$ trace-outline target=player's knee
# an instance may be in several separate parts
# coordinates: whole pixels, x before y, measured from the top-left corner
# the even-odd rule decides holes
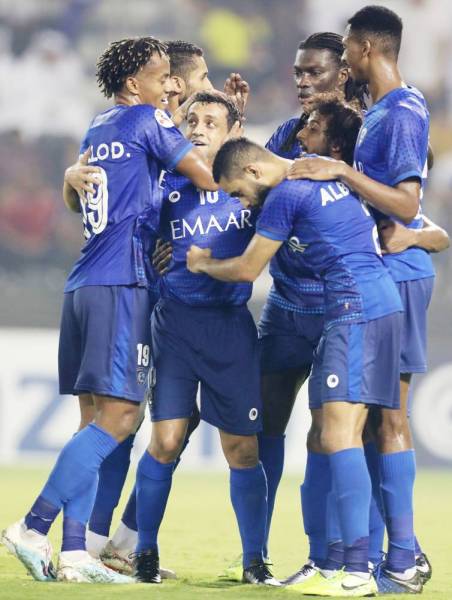
[[[173,462],[179,456],[184,438],[177,432],[169,431],[164,433],[161,433],[157,436],[152,436],[151,442],[148,450],[155,459],[163,463]]]
[[[256,436],[245,436],[241,437],[235,436],[235,440],[230,440],[226,442],[223,441],[223,448],[226,460],[231,468],[244,468],[253,467],[258,464],[258,446]]]
[[[320,453],[325,452],[322,443],[322,430],[321,426],[313,421],[307,436],[307,449],[311,452],[315,452]]]
[[[400,411],[394,410],[386,410],[383,415],[378,429],[378,436],[381,441],[395,440],[409,436],[409,425],[408,420],[404,414]]]

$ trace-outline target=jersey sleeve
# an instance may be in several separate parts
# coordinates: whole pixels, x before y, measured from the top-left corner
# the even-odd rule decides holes
[[[428,141],[428,127],[423,116],[407,107],[398,107],[390,112],[390,118],[385,131],[385,143],[388,149],[387,161],[388,169],[388,183],[393,186],[409,178],[417,178],[421,180],[427,155]]]
[[[296,186],[285,182],[272,190],[268,195],[256,224],[256,233],[264,237],[277,241],[284,241],[288,239],[293,228],[295,220],[298,216],[302,216],[303,210],[303,194],[299,185]]]
[[[146,107],[150,110],[143,110],[140,115],[141,124],[139,129],[141,141],[148,152],[165,166],[169,170],[174,169],[177,165],[194,146],[185,138],[181,132],[174,124],[170,118],[163,110]]]
[[[278,153],[282,144],[284,140],[283,137],[285,129],[285,124],[281,124],[275,131],[265,145],[267,149],[276,154]]]

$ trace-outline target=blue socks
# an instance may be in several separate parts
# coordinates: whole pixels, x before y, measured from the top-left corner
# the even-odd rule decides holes
[[[238,524],[243,548],[243,567],[248,568],[253,560],[263,560],[263,549],[266,533],[267,499],[267,485],[265,473],[262,465],[260,462],[256,467],[238,469],[230,467],[230,496]]]
[[[163,518],[172,483],[172,476],[175,465],[175,461],[167,464],[161,463],[145,451],[138,465],[136,480],[136,513],[138,529],[138,541],[137,552],[158,549],[157,542],[158,531]]]
[[[309,559],[315,562],[316,565],[321,567],[327,556],[327,500],[331,487],[331,475],[328,455],[308,451],[304,483],[300,486],[302,512],[305,532],[309,539]]]
[[[385,510],[389,545],[386,566],[388,570],[395,572],[402,572],[415,566],[415,546],[413,526],[413,491],[416,467],[414,450],[380,455],[381,487]]]
[[[268,436],[260,433],[258,434],[259,454],[259,458],[264,469],[267,480],[268,495],[267,508],[266,531],[265,541],[263,551],[264,557],[268,557],[268,541],[277,490],[282,476],[284,464],[285,435],[273,436]]]
[[[337,496],[337,503],[339,518],[344,546],[344,563],[346,571],[350,571],[368,573],[369,535],[369,517],[371,494],[371,484],[363,448],[350,448],[329,455],[333,486]]]
[[[137,519],[137,514],[136,491],[136,485],[134,485],[121,519],[124,524],[130,529],[136,531],[138,530]]]
[[[339,518],[337,496],[335,490],[331,489],[327,496],[326,505],[326,538],[328,543],[326,559],[319,566],[326,570],[340,570],[344,565],[344,546],[342,540],[342,535]]]
[[[383,501],[381,490],[380,463],[380,454],[375,442],[369,442],[364,445],[364,450],[367,464],[372,485],[372,495],[369,519],[369,560],[375,565],[381,561],[383,554],[383,547],[385,528]]]
[[[89,518],[94,500],[99,468],[105,458],[118,446],[118,442],[106,431],[92,423],[74,436],[63,448],[44,488],[25,519],[26,525],[44,534],[48,532],[50,526],[63,506],[69,517],[79,522],[86,524]]]
[[[130,463],[130,456],[135,436],[133,433],[121,443],[103,462],[99,471],[99,481],[94,505],[89,522],[89,529],[97,534],[104,536],[108,536],[114,510],[118,504],[127,475]]]
[[[61,551],[63,552],[67,551],[82,550],[86,550],[86,525],[70,518],[71,517],[64,517],[63,524],[63,539]]]

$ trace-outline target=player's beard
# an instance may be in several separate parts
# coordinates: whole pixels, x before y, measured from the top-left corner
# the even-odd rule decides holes
[[[254,206],[259,208],[262,207],[264,203],[267,196],[271,189],[271,187],[263,185],[263,184],[256,183],[255,186],[255,202]]]

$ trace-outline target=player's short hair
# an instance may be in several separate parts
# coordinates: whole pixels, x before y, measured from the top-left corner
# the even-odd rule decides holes
[[[231,180],[234,176],[240,176],[246,163],[251,161],[264,159],[270,157],[271,153],[261,146],[244,137],[230,139],[222,145],[215,157],[212,168],[213,177],[215,182],[219,183],[221,176]]]
[[[187,80],[191,71],[196,67],[195,57],[203,57],[203,49],[193,43],[181,40],[166,41],[167,48],[167,52],[170,58],[170,68],[172,76],[178,76],[185,81]]]
[[[400,49],[403,25],[401,18],[394,11],[382,6],[371,5],[363,8],[356,12],[348,21],[351,31],[359,36],[370,35],[378,40],[383,53],[393,55],[397,57]]]
[[[338,69],[346,67],[346,63],[342,61],[342,57],[344,49],[343,44],[342,35],[334,32],[318,32],[311,35],[307,38],[299,43],[298,50],[328,50]],[[358,100],[362,108],[365,108],[365,102],[364,98],[367,89],[366,85],[358,84],[349,76],[344,89],[346,101]],[[281,146],[281,151],[290,151],[296,139],[298,132],[303,128],[306,123],[306,115],[302,114],[292,130],[291,130]]]
[[[167,56],[167,48],[165,43],[153,37],[142,37],[138,38],[128,38],[112,42],[99,58],[97,62],[97,70],[96,75],[99,86],[103,94],[108,98],[121,91],[127,78],[134,75],[145,65],[150,61],[153,54],[157,54],[161,57]]]
[[[242,122],[242,116],[235,101],[225,94],[224,92],[216,91],[204,91],[196,93],[192,98],[189,104],[187,111],[187,114],[193,104],[198,102],[205,104],[219,104],[225,107],[227,111],[227,122],[228,130],[231,129],[235,122]]]
[[[327,130],[326,136],[330,144],[336,145],[340,147],[341,155],[342,159],[349,165],[353,165],[354,151],[357,139],[362,123],[362,115],[358,104],[346,103],[340,94],[330,93],[323,93],[314,97],[309,109],[311,115],[314,111],[326,118]]]

